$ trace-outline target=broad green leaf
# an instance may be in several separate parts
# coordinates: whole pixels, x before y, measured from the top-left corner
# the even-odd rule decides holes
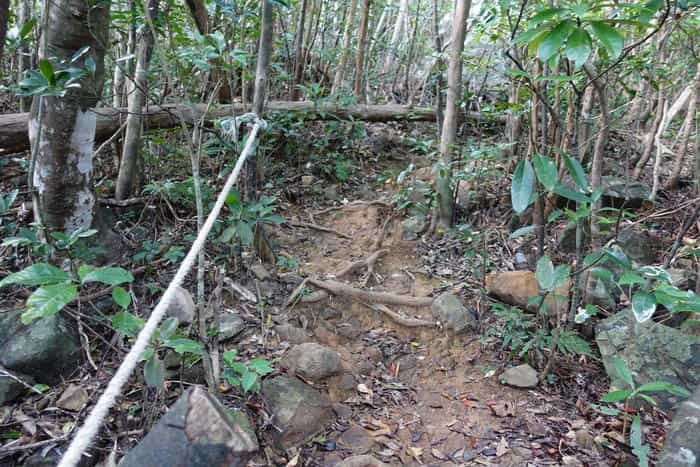
[[[546,291],[553,291],[555,282],[556,279],[554,266],[548,255],[544,255],[538,260],[535,275],[540,288]]]
[[[623,273],[617,283],[621,286],[628,285],[633,285],[638,284],[643,285],[647,282],[639,274],[632,272],[628,271]]]
[[[608,393],[601,397],[600,401],[609,403],[622,401],[628,398],[632,394],[632,390],[615,390]]]
[[[657,392],[664,391],[676,395],[683,397],[689,397],[691,393],[684,388],[676,385],[672,383],[665,381],[654,381],[652,382],[646,383],[638,387],[635,393],[650,392]]]
[[[273,368],[268,360],[261,358],[253,358],[248,363],[248,367],[253,371],[262,376],[266,375],[272,372]]]
[[[641,323],[648,321],[653,315],[656,310],[656,299],[653,293],[641,290],[634,293],[632,297],[632,310],[635,317],[638,322]]]
[[[131,302],[131,297],[129,293],[124,288],[120,287],[115,287],[112,293],[112,297],[114,301],[120,308],[124,309],[128,308]]]
[[[602,44],[609,54],[611,59],[616,59],[621,54],[624,44],[624,40],[621,34],[615,29],[603,21],[591,21],[592,30],[594,35]]]
[[[77,288],[74,284],[55,284],[42,286],[33,292],[27,300],[27,311],[21,315],[21,322],[28,324],[37,319],[54,315],[74,299],[77,295]]]
[[[249,371],[243,374],[241,380],[241,387],[245,393],[255,388],[257,384],[258,380],[258,376],[255,372]]]
[[[176,353],[180,354],[189,353],[199,355],[201,355],[203,351],[203,347],[201,343],[188,338],[176,337],[164,341],[164,345],[173,349]]]
[[[166,340],[171,338],[177,330],[179,323],[178,319],[175,317],[169,317],[163,321],[163,323],[159,326],[160,336],[161,339]]]
[[[253,241],[254,234],[250,224],[242,220],[237,223],[237,232],[241,241],[245,245],[250,245]]]
[[[104,267],[102,268],[98,268],[88,272],[81,273],[81,269],[79,272],[81,283],[98,282],[110,285],[117,285],[128,282],[132,282],[134,280],[134,276],[128,271],[122,268],[116,267]]]
[[[233,349],[232,350],[228,350],[223,353],[222,355],[224,362],[227,366],[231,366],[236,360],[235,359],[238,353],[237,350]]]
[[[534,171],[530,160],[521,160],[514,171],[511,187],[511,198],[513,209],[517,214],[521,214],[529,206],[532,196],[534,188]]]
[[[165,379],[165,366],[163,361],[158,358],[157,354],[154,353],[146,362],[144,366],[144,379],[147,385],[152,388],[161,388]]]
[[[525,226],[518,229],[513,232],[509,237],[509,238],[514,239],[519,237],[525,235],[535,232],[536,228],[536,226],[529,225],[531,226]]]
[[[539,26],[537,27],[528,29],[524,31],[516,36],[514,41],[519,44],[523,44],[531,42],[534,38],[540,35],[547,33],[548,30],[548,26]]]
[[[121,311],[114,314],[111,319],[112,327],[117,331],[129,337],[136,337],[145,324],[144,320],[126,311]]]
[[[566,47],[566,57],[570,60],[574,62],[577,68],[583,65],[588,59],[592,51],[592,44],[591,39],[587,31],[582,28],[577,28],[572,31],[567,40]]]
[[[570,273],[570,265],[557,265],[554,271],[554,282],[551,290],[555,290],[564,284]]]
[[[46,81],[52,85],[55,83],[55,75],[53,66],[51,62],[47,59],[40,59],[38,63],[39,70]]]
[[[552,191],[557,183],[557,170],[555,162],[549,157],[538,154],[533,157],[533,163],[535,172],[540,183],[544,186],[547,191]]]
[[[568,171],[571,176],[576,184],[582,191],[587,192],[589,187],[588,181],[584,170],[580,162],[576,159],[575,159],[565,154],[564,153],[563,158]]]
[[[0,281],[0,287],[12,284],[16,284],[30,286],[53,284],[67,281],[71,278],[68,273],[48,263],[38,263],[28,267],[23,270],[9,275]]]
[[[617,374],[629,387],[633,389],[635,387],[633,378],[631,373],[626,363],[621,358],[616,356],[613,360],[615,370]]]
[[[558,183],[555,187],[553,191],[557,194],[573,201],[581,203],[589,203],[590,199],[584,194],[578,191],[573,190],[562,183]]]
[[[540,11],[535,14],[529,19],[532,24],[539,24],[552,18],[556,16],[565,10],[561,8],[547,8]]]
[[[612,271],[606,268],[602,267],[593,267],[590,271],[592,276],[607,282],[612,282],[614,279],[614,275]]]
[[[603,406],[596,404],[589,403],[589,406],[594,410],[604,415],[617,416],[621,413],[620,410],[610,407]]]
[[[643,443],[643,432],[641,423],[641,419],[639,415],[635,415],[632,422],[630,433],[630,444],[633,448],[632,451],[637,457],[639,462],[638,463],[639,467],[648,467],[649,463],[648,454],[649,456],[650,447]]]
[[[572,30],[572,26],[570,20],[565,20],[556,25],[546,36],[539,45],[537,49],[537,56],[543,61],[548,61],[558,53],[559,49],[563,46]]]

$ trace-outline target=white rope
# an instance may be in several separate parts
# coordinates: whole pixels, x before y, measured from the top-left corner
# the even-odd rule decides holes
[[[266,121],[257,119],[249,135],[243,150],[234,168],[217,199],[215,204],[187,255],[182,262],[174,277],[138,336],[134,344],[80,429],[76,434],[67,451],[57,467],[72,467],[76,466],[98,432],[107,414],[121,392],[122,388],[127,382],[131,374],[139,362],[141,356],[149,344],[152,335],[161,320],[173,298],[177,288],[184,280],[205,243],[206,239],[218,216],[230,191],[237,179],[245,161],[255,148],[258,131],[266,129]]]

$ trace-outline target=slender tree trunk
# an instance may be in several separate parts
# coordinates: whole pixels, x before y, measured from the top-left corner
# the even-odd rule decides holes
[[[593,108],[594,98],[593,87],[589,87],[584,91],[581,109],[581,123],[579,126],[579,131],[577,137],[579,158],[582,164],[587,164],[589,160],[589,151],[591,134],[592,120],[591,113]]]
[[[345,69],[347,66],[350,56],[350,50],[352,38],[352,32],[354,25],[355,14],[357,7],[357,0],[351,0],[347,20],[344,31],[342,49],[340,62],[336,71],[331,91],[331,94],[337,94],[342,86]]]
[[[304,67],[303,46],[305,22],[307,5],[307,0],[302,0],[300,13],[295,36],[294,51],[294,80],[291,95],[291,100],[299,100],[300,92],[299,86],[302,80]]]
[[[83,0],[57,0],[48,2],[50,11],[44,13],[45,20],[42,32],[42,42],[39,52],[39,59],[57,58],[68,61],[82,46],[89,46],[91,50],[74,65],[82,68],[86,59],[91,56],[96,66],[96,72],[81,79],[81,88],[70,88],[64,97],[42,97],[44,102],[39,116],[39,98],[34,99],[29,125],[30,140],[36,155],[33,184],[37,192],[39,219],[48,230],[71,232],[92,226],[95,209],[95,197],[92,184],[93,150],[96,122],[96,114],[91,111],[100,98],[104,80],[104,46],[107,42],[109,13],[109,2],[102,2],[98,5],[91,5]]]
[[[137,42],[136,65],[133,82],[130,83],[128,95],[128,112],[122,156],[120,164],[115,196],[117,200],[123,200],[140,191],[138,180],[143,178],[137,176],[143,171],[138,169],[142,163],[139,156],[142,128],[142,110],[146,102],[146,94],[148,83],[148,73],[153,47],[154,39],[150,24],[157,14],[158,0],[149,0],[149,13],[151,20],[142,25]]]
[[[434,66],[436,71],[435,96],[436,121],[438,138],[441,135],[443,119],[443,113],[442,109],[443,103],[442,93],[443,81],[443,72],[444,62],[442,58],[442,41],[439,28],[440,17],[439,14],[438,0],[433,0],[433,30],[435,51],[437,58]]]
[[[32,60],[30,50],[26,43],[22,43],[18,50],[18,81],[22,79],[26,71],[30,69]],[[30,18],[29,0],[19,0],[18,22],[20,29]],[[32,98],[28,97],[20,97],[19,102],[19,106],[20,112],[27,112],[30,110]]]
[[[656,115],[651,128],[647,134],[645,139],[644,148],[641,156],[636,163],[633,172],[633,178],[638,179],[643,169],[650,158],[655,145],[655,137],[662,122],[664,114],[664,109],[666,106],[666,100],[664,96],[662,87],[659,87],[657,99],[657,106]]]
[[[390,72],[394,62],[398,54],[398,48],[402,32],[407,30],[408,4],[408,0],[400,0],[397,16],[393,31],[387,48],[383,66],[382,69],[382,76],[386,77]]]
[[[0,63],[3,57],[4,46],[9,18],[9,12],[10,0],[0,0]]]
[[[358,101],[362,101],[362,87],[364,75],[364,69],[365,53],[369,16],[371,5],[371,0],[363,0],[363,5],[359,31],[358,34],[358,45],[355,64],[355,70],[354,93]]]
[[[440,153],[440,166],[435,172],[435,182],[437,194],[438,212],[436,225],[438,229],[446,229],[452,226],[454,210],[454,202],[451,184],[451,173],[452,151],[455,143],[458,120],[458,109],[461,95],[462,67],[462,56],[466,34],[466,29],[471,0],[456,0],[451,41],[451,50],[449,60],[445,112],[439,149]]]
[[[700,99],[700,63],[698,63],[696,74],[694,80],[694,87],[693,94],[690,98],[686,115],[682,131],[678,138],[679,142],[679,146],[671,174],[666,185],[666,189],[673,189],[677,187],[685,158],[688,150],[689,141],[694,125],[695,115],[698,103]]]

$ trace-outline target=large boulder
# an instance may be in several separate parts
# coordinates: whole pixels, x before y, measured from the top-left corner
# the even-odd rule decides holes
[[[698,386],[690,398],[680,405],[671,423],[670,429],[666,435],[666,440],[657,465],[665,467],[697,467],[700,463],[700,386]]]
[[[689,335],[668,326],[650,320],[644,323],[638,323],[630,311],[623,311],[600,322],[596,328],[596,339],[606,371],[610,377],[612,386],[624,388],[625,384],[618,375],[614,363],[615,357],[621,358],[632,372],[636,384],[641,384],[656,381],[666,381],[688,389],[695,388],[700,382],[700,337]],[[665,392],[654,393],[654,397],[667,409],[679,402],[679,397]]]
[[[443,326],[458,333],[468,330],[477,330],[478,324],[475,313],[465,307],[456,295],[449,292],[445,292],[436,298],[431,305],[431,310],[434,317],[439,320]]]
[[[522,270],[520,271],[509,271],[489,274],[486,278],[486,288],[488,294],[506,303],[531,311],[535,311],[533,306],[528,307],[528,302],[530,298],[538,296],[539,292],[538,284],[534,272]],[[570,281],[567,279],[555,292],[555,294],[549,294],[545,301],[547,305],[550,315],[554,316],[556,312],[560,316],[565,316],[568,308]]]
[[[277,429],[270,430],[269,434],[274,444],[285,449],[301,443],[325,429],[334,419],[334,414],[331,402],[327,397],[315,389],[294,378],[281,376],[264,380],[261,392],[272,414],[273,424]]]
[[[0,312],[0,365],[10,370],[31,376],[38,382],[52,385],[60,382],[62,378],[66,378],[75,370],[79,363],[81,355],[81,350],[77,334],[69,321],[60,313],[37,320],[28,325],[22,324],[20,320],[21,311]]]
[[[648,200],[651,193],[650,187],[644,183],[613,176],[603,176],[601,182],[604,189],[602,199],[604,205],[619,208],[639,209]]]
[[[341,359],[339,354],[333,350],[325,346],[312,342],[308,342],[296,345],[287,353],[280,363],[282,367],[288,369],[291,374],[296,374],[307,380],[316,382],[329,377],[340,373],[341,369]]]
[[[228,409],[202,387],[195,386],[181,396],[178,400],[150,431],[147,436],[122,459],[119,467],[148,467],[152,466],[189,467],[228,466],[241,467],[246,466],[250,458],[258,451],[259,447],[253,426],[245,413],[239,410]]]

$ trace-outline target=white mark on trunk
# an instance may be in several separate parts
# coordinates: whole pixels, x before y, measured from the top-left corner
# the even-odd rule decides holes
[[[93,165],[93,160],[92,162],[95,131],[96,127],[96,113],[89,111],[77,111],[75,124],[70,143],[75,155],[77,156],[77,168],[80,174],[88,174],[92,171]]]
[[[73,232],[79,229],[86,229],[90,228],[92,224],[95,202],[95,196],[91,191],[89,185],[86,188],[76,193],[76,200],[74,206],[73,212],[66,220],[65,227],[65,231],[69,232]]]

